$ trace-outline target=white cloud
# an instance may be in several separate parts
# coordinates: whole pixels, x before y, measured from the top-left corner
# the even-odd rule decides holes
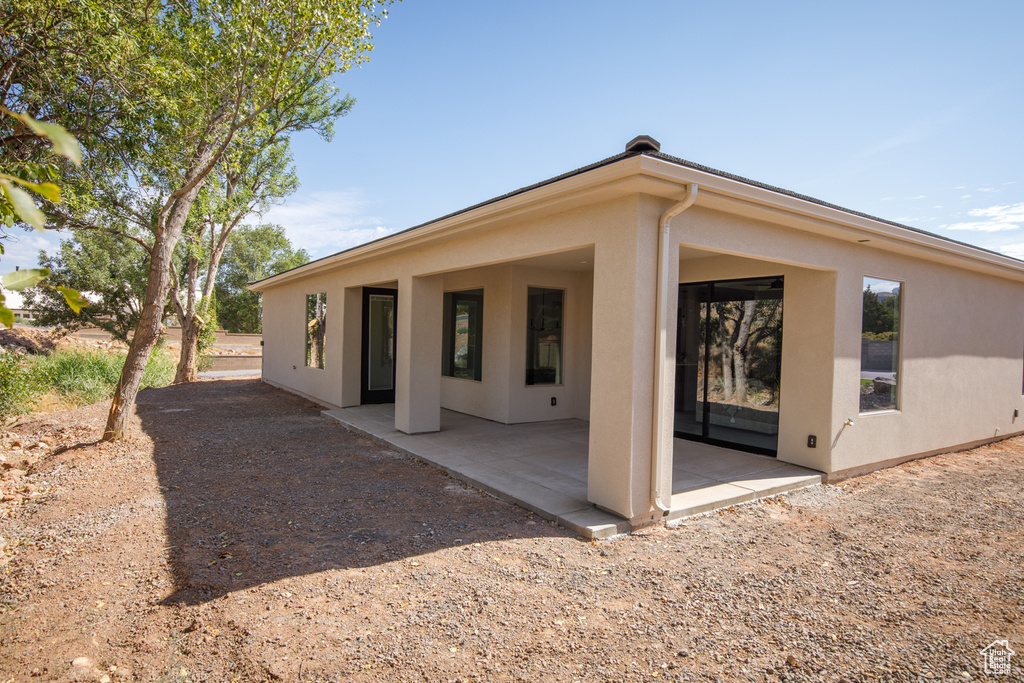
[[[1024,260],[1024,243],[1019,243],[1017,244],[1004,245],[998,248],[999,251],[1009,256]]]
[[[966,194],[961,196],[961,199],[967,199],[972,198],[972,195],[970,194]]]
[[[43,233],[24,231],[15,228],[8,232],[8,238],[3,240],[4,254],[0,261],[0,272],[14,271],[16,267],[22,269],[38,267],[39,250],[44,250],[52,256],[59,248],[61,233],[50,231]]]
[[[371,204],[358,190],[338,191],[316,192],[294,196],[283,205],[273,207],[263,217],[264,222],[281,224],[294,247],[306,249],[314,259],[392,234],[394,230],[380,225],[381,219],[370,212]]]
[[[977,188],[977,190],[975,191],[982,192],[990,193],[994,192],[998,192],[998,190],[994,188],[986,187],[980,187],[982,188]]]
[[[969,216],[982,219],[982,220],[964,222],[943,226],[950,230],[962,230],[984,232],[994,232],[1012,230],[1020,228],[1024,225],[1024,202],[1012,205],[995,206],[979,209],[974,209],[968,212]]]

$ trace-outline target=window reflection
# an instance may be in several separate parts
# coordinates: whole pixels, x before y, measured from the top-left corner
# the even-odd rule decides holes
[[[900,357],[900,333],[902,286],[901,282],[865,277],[863,283],[860,391],[860,412],[895,410],[898,404],[898,369]]]

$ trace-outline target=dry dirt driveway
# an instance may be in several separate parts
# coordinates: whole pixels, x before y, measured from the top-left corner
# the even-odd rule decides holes
[[[97,445],[106,405],[26,421],[3,438],[0,588],[0,681],[78,680],[203,681],[820,681],[1020,680],[1024,665],[1024,556],[1024,439],[918,461],[835,486],[816,488],[612,540],[592,544],[345,430],[310,403],[251,380],[220,380],[142,392],[131,443]],[[980,650],[998,638],[1019,653],[1009,676],[987,676]]]

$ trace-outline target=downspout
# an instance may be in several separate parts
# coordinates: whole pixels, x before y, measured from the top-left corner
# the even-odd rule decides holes
[[[670,221],[694,204],[699,190],[697,183],[690,183],[684,198],[666,211],[660,218],[659,229],[656,304],[656,332],[654,353],[655,365],[652,436],[651,499],[653,506],[663,513],[667,513],[669,508],[662,499],[659,485],[663,472],[662,462],[665,448],[661,436],[665,427],[665,413],[662,401],[667,382],[666,364],[664,358],[666,352],[669,292],[670,259]]]

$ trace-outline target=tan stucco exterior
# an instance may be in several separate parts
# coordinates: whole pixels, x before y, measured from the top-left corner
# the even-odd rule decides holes
[[[408,433],[437,431],[441,407],[505,423],[576,418],[590,420],[588,496],[592,503],[633,520],[657,513],[651,489],[670,496],[671,465],[652,431],[656,409],[672,411],[678,283],[779,276],[785,278],[782,359],[777,458],[834,475],[1024,431],[1014,411],[1024,408],[1024,263],[649,154],[637,154],[486,204],[364,247],[358,247],[253,285],[264,294],[264,380],[332,406],[355,406],[360,401],[361,287],[384,287],[398,290],[395,428]],[[899,411],[859,415],[861,303],[865,275],[904,282]],[[441,377],[443,292],[483,289],[484,295],[482,381]],[[563,383],[526,386],[526,292],[530,286],[564,290]],[[700,189],[693,204],[670,221],[666,347],[656,360],[659,219],[691,189]],[[328,292],[326,369],[305,368],[305,296]],[[667,378],[660,397],[654,396],[659,359]],[[668,420],[659,435],[671,446],[672,427]],[[663,459],[652,482],[656,450]],[[807,446],[809,434],[818,437],[815,449]]]

